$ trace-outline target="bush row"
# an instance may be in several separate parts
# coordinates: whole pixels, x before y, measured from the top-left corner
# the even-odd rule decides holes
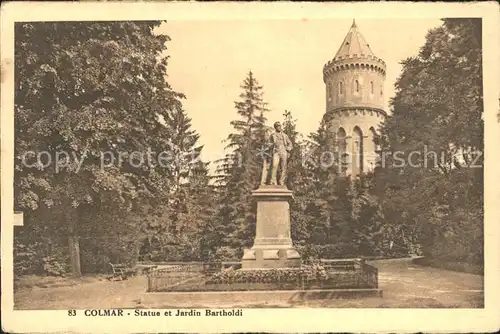
[[[319,265],[312,266],[306,266],[299,268],[268,269],[260,270],[235,270],[231,268],[221,272],[214,274],[211,278],[206,281],[206,284],[222,284],[245,283],[294,283],[304,281],[315,281],[319,282],[328,280],[329,276],[325,268]]]

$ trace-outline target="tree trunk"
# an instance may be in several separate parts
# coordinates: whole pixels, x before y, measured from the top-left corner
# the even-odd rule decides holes
[[[73,217],[70,216],[68,220],[69,228],[68,242],[70,259],[71,272],[73,276],[81,276],[80,254],[76,220],[77,216]]]

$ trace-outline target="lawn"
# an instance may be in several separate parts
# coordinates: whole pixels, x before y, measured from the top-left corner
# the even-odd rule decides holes
[[[280,304],[224,305],[230,307],[297,307],[380,308],[478,308],[483,307],[483,276],[415,265],[408,259],[398,259],[396,260],[380,260],[371,262],[379,269],[379,284],[384,294],[383,298],[343,299],[290,302]],[[15,296],[15,309],[73,309],[96,308],[148,308],[148,305],[141,305],[139,300],[140,296],[146,289],[146,276],[137,276],[124,281],[108,281],[99,277],[85,277],[78,279],[56,279],[56,283],[47,278],[38,278],[34,277],[24,278],[17,282]],[[203,307],[203,305],[186,305],[186,307]],[[161,308],[170,308],[167,303]]]

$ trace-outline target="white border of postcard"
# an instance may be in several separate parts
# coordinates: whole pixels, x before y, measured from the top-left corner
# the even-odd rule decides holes
[[[500,185],[499,160],[500,152],[500,126],[497,121],[500,87],[499,54],[500,8],[497,2],[454,3],[378,2],[354,3],[293,3],[285,2],[263,3],[223,3],[177,2],[173,3],[93,2],[12,2],[1,5],[1,149],[1,153],[2,283],[2,329],[7,332],[119,332],[376,332],[380,331],[403,332],[485,332],[498,330],[500,326],[499,305],[500,263],[499,259]],[[53,311],[13,311],[13,186],[13,115],[14,87],[13,70],[14,48],[14,22],[23,21],[133,20],[248,20],[271,19],[329,19],[355,17],[377,19],[406,18],[479,17],[483,18],[483,62],[485,138],[485,250],[485,309],[334,309],[297,308],[287,309],[245,309],[243,317],[87,317],[83,316],[69,317],[67,310]]]

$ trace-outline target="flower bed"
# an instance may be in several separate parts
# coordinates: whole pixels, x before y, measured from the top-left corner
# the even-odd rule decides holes
[[[328,280],[328,272],[321,266],[305,266],[300,268],[267,269],[245,270],[235,270],[229,269],[215,274],[208,280],[206,284],[223,284],[246,283],[279,283],[286,284],[293,283],[293,284],[305,282],[320,282]]]
[[[208,278],[202,278],[174,286],[165,287],[157,291],[170,292],[203,291],[253,291],[276,290],[301,290],[324,289],[357,289],[376,288],[371,280],[367,277],[367,273],[360,271],[348,271],[332,272],[319,265],[296,268],[272,269],[237,270],[229,269],[215,274]]]

